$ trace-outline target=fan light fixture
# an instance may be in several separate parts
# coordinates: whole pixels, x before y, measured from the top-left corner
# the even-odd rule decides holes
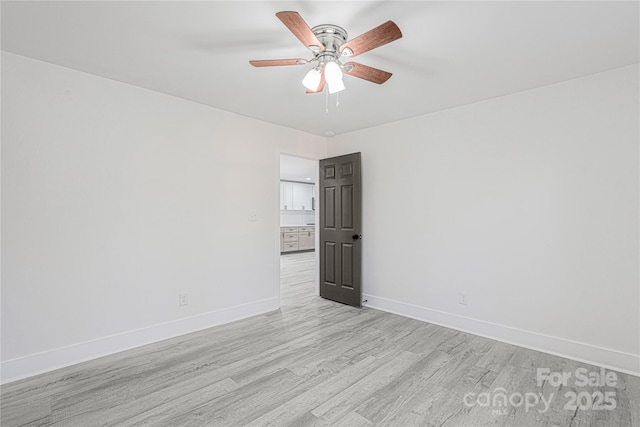
[[[319,67],[315,67],[309,71],[306,75],[302,82],[305,87],[311,91],[315,91],[318,89],[321,79],[322,73]]]
[[[394,41],[402,37],[401,31],[393,21],[388,21],[352,39],[348,39],[346,31],[341,27],[330,24],[324,24],[310,28],[304,20],[296,11],[282,11],[275,14],[278,18],[306,48],[312,52],[313,58],[309,59],[297,58],[292,59],[254,60],[248,61],[255,67],[262,67],[303,65],[315,62],[315,66],[307,73],[302,82],[307,89],[308,94],[324,92],[325,85],[328,86],[327,99],[328,106],[328,95],[344,90],[343,73],[378,84],[382,84],[388,80],[392,74],[382,70],[354,62],[341,63],[344,58],[352,58]]]
[[[339,92],[345,89],[343,81],[343,74],[339,64],[334,61],[330,61],[325,64],[325,77],[328,87],[330,95],[331,94]]]

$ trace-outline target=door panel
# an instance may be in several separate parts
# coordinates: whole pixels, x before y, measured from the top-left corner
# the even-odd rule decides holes
[[[325,274],[324,279],[324,284],[335,286],[336,282],[335,277],[336,277],[335,260],[335,242],[324,242],[324,253],[320,256],[324,255],[324,262],[321,261],[321,265],[323,265]]]
[[[354,223],[353,220],[353,185],[342,185],[341,188],[341,205],[340,212],[341,210],[342,230],[353,230]]]
[[[357,307],[361,307],[361,242],[360,238],[361,228],[361,161],[360,152],[348,155],[325,159],[320,161],[320,230],[320,296]]]
[[[343,243],[342,246],[342,258],[341,262],[342,270],[341,274],[342,280],[341,286],[346,288],[353,289],[354,288],[353,277],[353,269],[354,245],[349,243]]]
[[[324,198],[322,200],[324,208],[320,211],[324,213],[324,217],[325,218],[321,219],[321,223],[325,229],[336,229],[335,216],[335,187],[327,187],[319,194],[324,194]]]

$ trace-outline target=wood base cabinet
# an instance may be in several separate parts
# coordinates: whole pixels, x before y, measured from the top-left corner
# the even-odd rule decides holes
[[[280,245],[282,253],[307,250],[315,250],[315,226],[294,226],[292,227],[281,227],[280,232]]]
[[[310,227],[299,227],[298,248],[300,250],[310,250],[315,249],[315,227]]]

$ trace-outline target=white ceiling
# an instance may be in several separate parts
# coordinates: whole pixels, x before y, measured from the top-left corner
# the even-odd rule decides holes
[[[200,1],[14,2],[2,1],[2,49],[15,53],[176,96],[265,121],[323,136],[328,130],[340,134],[558,82],[639,62],[639,2],[590,2],[504,1],[494,2],[418,1],[354,2]],[[350,39],[390,19],[400,26],[404,38],[359,56],[353,60],[394,73],[393,77],[381,86],[349,76],[345,77],[346,90],[340,93],[338,108],[333,94],[329,114],[325,114],[325,95],[305,95],[301,81],[309,66],[254,68],[247,62],[252,59],[308,58],[312,56],[273,14],[284,9],[298,11],[310,26],[329,23],[346,28]]]

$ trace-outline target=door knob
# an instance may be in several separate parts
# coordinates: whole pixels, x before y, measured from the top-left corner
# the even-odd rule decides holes
[[[362,237],[362,235],[354,234],[353,236],[352,234],[352,239],[355,240],[361,239]]]

